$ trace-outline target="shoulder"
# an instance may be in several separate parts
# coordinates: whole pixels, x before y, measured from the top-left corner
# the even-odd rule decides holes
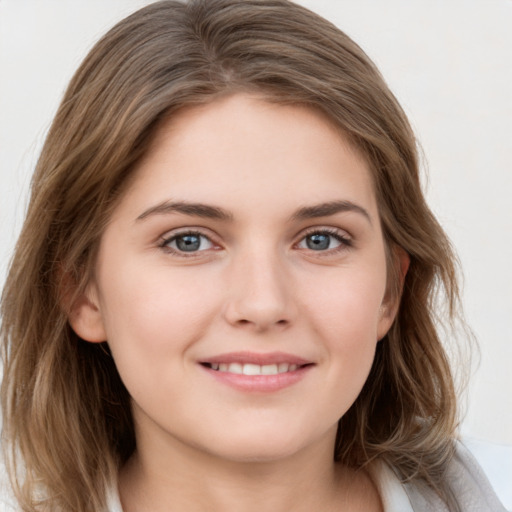
[[[461,511],[468,512],[507,512],[500,502],[486,476],[476,460],[462,442],[456,442],[456,449],[455,454],[447,470],[446,478],[453,496]],[[404,486],[413,506],[414,512],[449,512],[448,508],[433,491],[417,484],[408,483]]]
[[[492,488],[486,476],[474,457],[462,443],[457,442],[455,454],[448,468],[446,477],[453,496],[461,512],[506,512]],[[391,468],[382,462],[370,467],[370,473],[380,493],[385,512],[451,512],[448,507],[432,489],[416,481],[405,483],[401,483]]]
[[[491,512],[500,511],[505,511],[505,509],[499,500],[482,468],[472,454],[462,442],[458,442],[456,448],[456,453],[449,471],[449,477],[451,480],[452,488],[463,510],[470,512],[479,512],[488,510]]]

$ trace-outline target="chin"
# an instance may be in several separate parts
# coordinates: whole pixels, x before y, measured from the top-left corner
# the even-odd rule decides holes
[[[228,450],[222,450],[222,454],[217,451],[217,455],[227,460],[239,463],[270,463],[280,461],[288,458],[300,451],[301,447],[286,445],[287,446],[262,443],[252,443],[251,445],[239,443],[239,444],[230,446]]]
[[[226,439],[215,443],[215,452],[216,456],[235,462],[246,463],[270,463],[291,458],[312,448],[316,450],[318,444],[327,443],[334,449],[335,434],[328,433],[319,436],[312,433],[308,436],[303,428],[299,431],[287,430],[276,430],[275,425],[273,429],[263,428],[258,432],[253,429],[240,435],[240,433],[233,433]]]

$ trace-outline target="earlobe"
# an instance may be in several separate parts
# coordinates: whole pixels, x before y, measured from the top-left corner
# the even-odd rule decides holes
[[[380,341],[387,333],[391,327],[395,318],[397,310],[397,306],[392,308],[387,305],[383,304],[379,309],[379,316],[377,334],[377,341]]]
[[[68,320],[75,333],[81,338],[87,341],[95,343],[106,341],[106,334],[101,311],[98,304],[97,295],[93,287],[89,287],[86,291],[75,299],[72,304],[68,314]]]
[[[394,321],[398,311],[405,279],[410,263],[410,257],[408,253],[400,247],[394,249],[394,270],[392,279],[393,283],[388,283],[388,288],[384,300],[379,309],[379,319],[377,337],[379,341],[385,336],[391,327]]]
[[[398,261],[400,275],[399,273],[400,287],[400,291],[402,290],[406,275],[408,271],[410,264],[410,257],[408,253],[401,247],[397,247],[396,252],[397,253],[396,257]]]

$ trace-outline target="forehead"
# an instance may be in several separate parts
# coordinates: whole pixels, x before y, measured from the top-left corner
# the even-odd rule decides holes
[[[138,166],[126,196],[138,203],[172,200],[192,200],[205,203],[229,203],[232,207],[269,209],[273,204],[282,208],[296,208],[298,203],[306,204],[344,199],[365,203],[365,208],[376,209],[370,170],[365,160],[338,128],[319,112],[303,106],[278,104],[259,97],[246,94],[238,94],[196,107],[185,109],[164,122],[159,128],[147,153]]]

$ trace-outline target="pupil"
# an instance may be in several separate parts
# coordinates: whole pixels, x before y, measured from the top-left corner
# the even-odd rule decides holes
[[[324,250],[329,248],[330,240],[329,235],[321,234],[315,234],[307,237],[306,243],[309,249],[316,250]]]
[[[182,235],[176,239],[176,244],[179,250],[189,252],[195,251],[199,249],[200,245],[200,237],[196,235]]]

